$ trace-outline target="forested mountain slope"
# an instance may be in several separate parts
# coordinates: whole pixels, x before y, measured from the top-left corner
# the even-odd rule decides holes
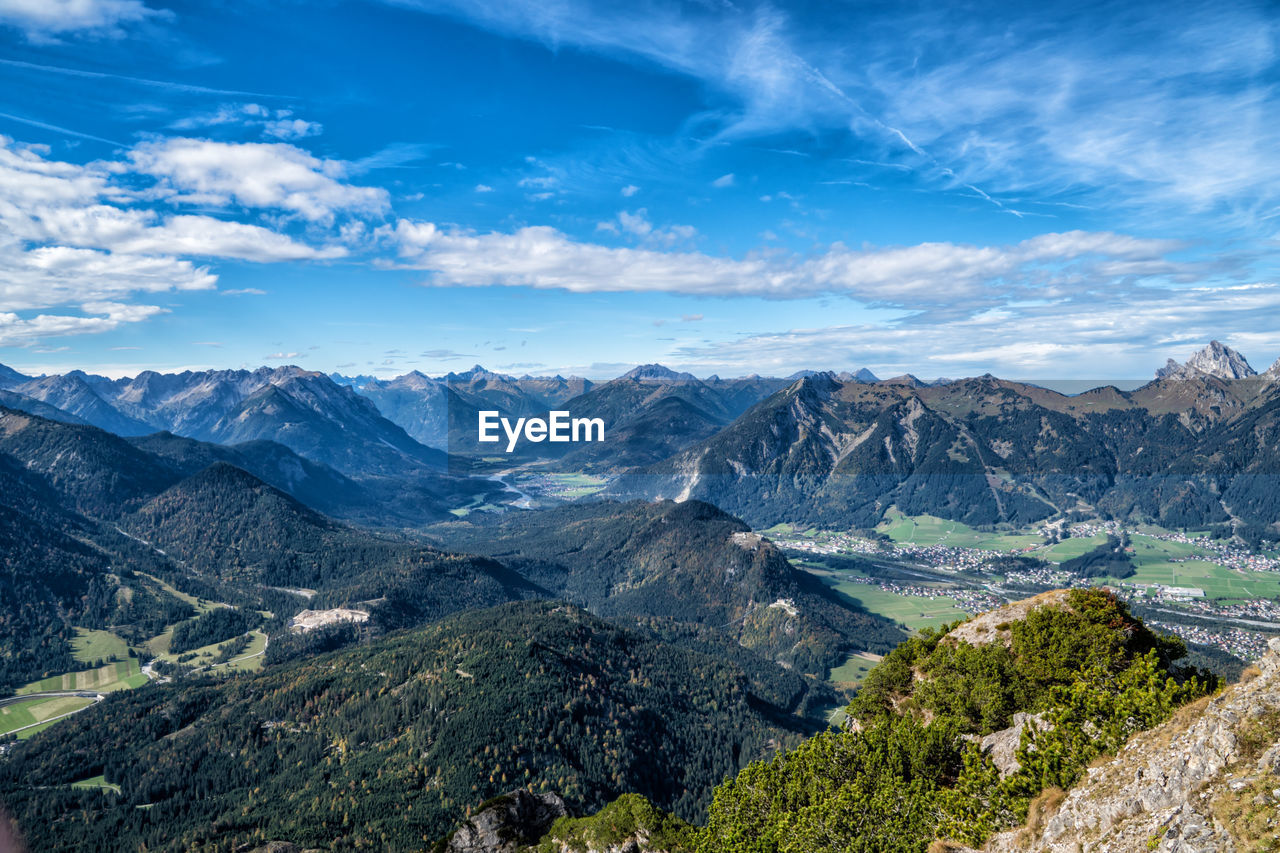
[[[714,785],[746,763],[797,739],[804,725],[782,707],[798,678],[778,670],[773,685],[763,691],[737,666],[610,625],[574,608],[548,603],[524,603],[454,616],[430,627],[231,682],[154,686],[114,697],[17,747],[0,766],[0,792],[34,849],[135,850],[236,849],[275,838],[330,849],[424,849],[462,821],[469,807],[518,785],[560,792],[575,810],[594,810],[623,792],[636,791],[690,819],[702,814]],[[101,774],[122,788],[119,796],[68,788],[70,782]]]
[[[606,618],[638,619],[651,624],[684,623],[716,631],[768,657],[820,678],[849,650],[889,651],[904,635],[886,619],[866,612],[803,571],[795,570],[774,545],[728,514],[698,500],[683,503],[597,502],[529,513],[509,513],[489,520],[452,522],[431,528],[431,533],[450,549],[487,554],[513,568],[555,596],[567,598]]]

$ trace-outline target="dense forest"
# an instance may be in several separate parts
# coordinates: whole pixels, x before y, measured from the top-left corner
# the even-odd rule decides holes
[[[623,793],[636,792],[685,819],[702,819],[715,785],[747,764],[814,732],[815,724],[789,713],[801,679],[774,666],[768,683],[714,657],[609,625],[576,608],[550,603],[515,603],[450,617],[432,626],[228,682],[192,681],[128,691],[17,746],[0,767],[0,792],[35,850],[177,850],[206,845],[218,850],[278,838],[334,849],[414,849],[445,835],[479,802],[515,787],[558,791],[576,811],[594,811]],[[122,789],[121,795],[68,788],[71,782],[101,774]]]

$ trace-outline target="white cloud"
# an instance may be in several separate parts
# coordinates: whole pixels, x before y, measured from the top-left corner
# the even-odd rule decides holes
[[[1188,279],[1199,270],[1194,265],[1173,262],[1166,256],[1184,247],[1174,241],[1142,239],[1111,233],[1070,232],[1043,235],[1009,246],[978,246],[948,243],[927,243],[914,246],[852,249],[838,243],[809,258],[774,252],[733,259],[692,252],[662,252],[651,249],[613,248],[575,241],[551,227],[536,226],[505,233],[442,229],[431,223],[400,220],[394,228],[381,228],[379,236],[397,246],[404,266],[432,271],[435,285],[484,286],[522,286],[578,292],[655,292],[790,299],[837,293],[867,304],[935,311],[973,311],[1019,299],[1064,300],[1142,280]],[[648,238],[656,231],[641,211],[601,224],[605,230]]]
[[[51,41],[57,36],[78,33],[100,36],[117,37],[124,35],[124,25],[141,23],[153,18],[168,17],[171,13],[151,9],[139,0],[0,0],[0,24],[18,28],[32,41]]]
[[[688,225],[671,225],[663,227],[657,227],[649,220],[647,208],[641,208],[634,212],[620,211],[614,220],[597,223],[596,230],[603,231],[617,235],[626,234],[649,246],[664,246],[669,247],[679,243],[690,241],[697,237],[697,229]]]
[[[628,198],[633,196],[641,190],[637,185],[626,185],[620,191],[621,195]]]
[[[711,186],[718,188],[726,188],[734,185],[735,181],[735,177],[734,173],[728,173],[717,178],[711,182]]]
[[[296,352],[277,352],[263,356],[264,360],[290,360],[304,357],[302,353]]]
[[[242,103],[238,104],[224,104],[212,111],[188,116],[171,123],[170,128],[176,130],[190,130],[228,125],[234,125],[260,129],[265,136],[285,140],[293,140],[318,135],[324,131],[321,124],[293,117],[293,111],[286,109],[272,109],[257,103]]]
[[[89,302],[100,303],[117,300],[139,293],[159,293],[177,290],[203,290],[213,288],[217,278],[208,269],[177,258],[118,254],[98,250],[49,245],[28,250],[11,237],[0,237],[0,304],[10,310],[34,310]]]
[[[318,123],[295,118],[282,118],[269,121],[264,124],[263,130],[266,135],[283,140],[293,140],[318,135],[323,132],[323,126]]]
[[[0,346],[15,347],[31,345],[46,337],[111,331],[127,323],[138,322],[164,312],[162,307],[141,305],[122,305],[114,303],[89,303],[82,306],[86,316],[43,314],[24,319],[14,312],[0,312]]]
[[[346,256],[348,250],[341,246],[314,247],[270,228],[203,215],[171,214],[138,205],[142,198],[122,163],[79,165],[50,159],[42,146],[23,146],[0,136],[0,304],[5,312],[0,337],[11,345],[35,342],[40,336],[103,331],[151,318],[163,309],[154,306],[129,304],[138,295],[213,289],[218,277],[191,258],[230,258],[258,262],[322,260]],[[77,308],[84,316],[64,313],[66,308]]]
[[[476,185],[475,192],[480,193],[485,193],[494,192],[493,187],[482,183]]]
[[[785,375],[799,368],[848,369],[866,364],[883,376],[912,372],[924,378],[973,375],[990,371],[1009,378],[1089,380],[1096,383],[1147,378],[1166,356],[1183,357],[1229,329],[1232,346],[1275,347],[1273,318],[1280,310],[1280,284],[1263,284],[1236,287],[1181,289],[1146,288],[1112,299],[1103,296],[1067,307],[1060,305],[1024,306],[1015,311],[989,312],[939,325],[909,321],[790,330],[677,348],[670,357],[684,369],[699,371],[755,371]]]
[[[549,189],[557,186],[560,180],[555,176],[533,176],[523,178],[519,180],[518,185],[524,188]]]
[[[319,159],[297,147],[282,143],[229,143],[187,138],[173,138],[143,143],[129,153],[133,168],[158,180],[158,195],[177,203],[228,205],[288,211],[315,222],[330,222],[336,214],[381,215],[389,206],[389,193],[384,189],[343,183],[349,166],[341,161]]]

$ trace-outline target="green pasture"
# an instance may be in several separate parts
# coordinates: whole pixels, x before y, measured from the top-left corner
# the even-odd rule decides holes
[[[931,627],[968,618],[970,614],[956,606],[953,600],[942,595],[932,598],[904,595],[880,589],[879,586],[843,581],[829,572],[813,572],[833,588],[855,600],[868,611],[881,615],[914,631],[926,627]]]
[[[107,631],[87,629],[76,627],[76,636],[72,641],[73,658],[82,663],[90,663],[100,660],[123,660],[129,656],[129,649],[127,643],[119,637]]]
[[[265,657],[259,653],[265,650],[267,639],[265,634],[255,629],[251,634],[251,642],[245,650],[237,654],[234,661],[214,665],[213,662],[219,654],[219,646],[232,640],[224,640],[178,654],[166,652],[157,656],[158,660],[190,667],[211,667],[220,670],[255,671],[261,668]]]
[[[861,652],[849,656],[844,663],[830,671],[828,681],[841,685],[851,686],[860,684],[867,674],[880,660],[880,656]]]
[[[110,791],[118,795],[122,792],[119,785],[106,782],[104,775],[98,775],[71,783],[72,789],[96,789]]]

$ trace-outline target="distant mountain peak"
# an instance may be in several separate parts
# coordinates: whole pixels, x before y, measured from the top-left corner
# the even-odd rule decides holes
[[[622,375],[622,379],[673,381],[696,381],[696,377],[690,373],[678,372],[657,363],[653,363],[639,366]]]
[[[6,365],[0,364],[0,388],[7,389],[26,382],[33,378],[24,375]]]
[[[870,370],[864,367],[858,369],[853,375],[855,381],[866,383],[878,382],[879,378]]]
[[[1181,365],[1170,358],[1164,367],[1156,371],[1156,379],[1188,379],[1206,375],[1228,380],[1248,378],[1259,375],[1239,352],[1214,339],[1206,347],[1192,355],[1188,361]]]
[[[1271,380],[1280,380],[1280,359],[1278,359],[1261,375],[1265,378]]]

